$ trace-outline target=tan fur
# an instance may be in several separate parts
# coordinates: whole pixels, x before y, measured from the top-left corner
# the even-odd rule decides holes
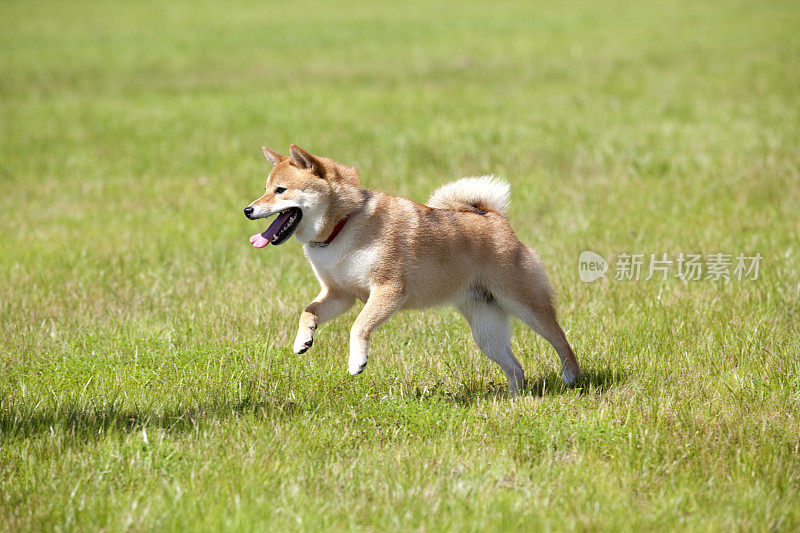
[[[303,211],[303,218],[294,235],[307,245],[303,248],[323,289],[301,315],[295,351],[301,354],[311,346],[318,325],[348,310],[357,297],[366,303],[351,329],[349,371],[354,374],[361,372],[367,361],[369,334],[393,313],[404,308],[418,308],[451,303],[467,318],[480,349],[503,368],[513,394],[523,385],[524,372],[510,350],[509,315],[517,316],[554,346],[561,359],[565,382],[572,384],[579,373],[577,361],[557,321],[553,301],[553,293],[537,252],[520,242],[505,217],[504,207],[508,200],[507,185],[485,181],[487,187],[496,187],[482,194],[475,180],[442,188],[433,195],[432,203],[450,208],[433,208],[410,200],[360,188],[357,170],[326,158],[316,157],[292,145],[289,158],[265,149],[265,154],[275,165],[268,178],[266,194],[250,204],[266,217],[294,201]],[[329,246],[318,246],[330,236],[339,221],[349,216],[348,221]],[[288,189],[277,198],[273,191],[278,186]]]
[[[479,177],[463,178],[439,187],[426,202],[428,206],[435,208],[483,213],[481,212],[492,211],[506,218],[510,199],[510,188],[504,180],[491,176]]]

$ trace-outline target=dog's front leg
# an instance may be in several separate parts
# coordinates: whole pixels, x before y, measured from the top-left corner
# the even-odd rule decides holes
[[[351,375],[356,375],[363,371],[367,363],[368,357],[368,344],[371,333],[384,321],[395,312],[401,308],[404,302],[404,295],[401,287],[394,285],[382,285],[372,289],[365,305],[351,328],[350,337],[350,350],[348,370]]]
[[[307,351],[312,345],[316,329],[319,325],[336,317],[348,310],[354,304],[354,297],[324,286],[316,299],[309,304],[301,314],[297,336],[293,348],[294,353],[301,354]]]

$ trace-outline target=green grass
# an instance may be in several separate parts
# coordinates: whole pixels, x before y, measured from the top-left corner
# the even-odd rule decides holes
[[[496,5],[410,1],[399,5],[237,2],[89,2],[84,0],[0,3],[0,530],[346,529],[575,530],[797,530],[800,526],[800,216],[800,6],[795,2],[513,2]],[[561,319],[585,372],[576,390],[562,387],[553,350],[523,326],[515,326],[514,348],[530,379],[523,398],[508,400],[501,371],[476,350],[464,321],[449,308],[398,314],[375,335],[367,372],[354,380],[346,374],[347,333],[357,309],[322,328],[312,351],[299,357],[290,351],[299,312],[318,290],[297,242],[258,251],[246,239],[261,226],[244,219],[240,209],[259,194],[266,171],[262,143],[284,152],[290,142],[359,167],[365,186],[423,201],[438,184],[461,175],[502,174],[512,183],[512,225],[544,258],[560,300]],[[757,282],[578,281],[577,257],[586,248],[610,258],[619,253],[759,253],[765,258]]]

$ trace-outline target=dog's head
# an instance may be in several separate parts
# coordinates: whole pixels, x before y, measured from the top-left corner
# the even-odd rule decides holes
[[[322,157],[315,156],[292,144],[289,150],[290,156],[284,156],[266,147],[262,150],[273,167],[267,178],[264,194],[244,209],[245,216],[251,220],[270,217],[277,212],[278,216],[264,232],[251,237],[251,243],[260,249],[270,243],[280,245],[294,234],[302,243],[319,239],[319,233],[335,210],[338,189],[342,187],[359,187],[359,176],[356,169]]]

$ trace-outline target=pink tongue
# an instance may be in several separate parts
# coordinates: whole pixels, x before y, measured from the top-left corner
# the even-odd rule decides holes
[[[250,241],[253,246],[257,248],[262,248],[268,245],[270,241],[262,236],[261,234],[256,234],[250,237]]]
[[[250,243],[257,248],[262,248],[268,245],[273,239],[279,228],[281,228],[289,218],[291,215],[291,211],[287,211],[277,217],[263,233],[257,234],[250,237]]]

